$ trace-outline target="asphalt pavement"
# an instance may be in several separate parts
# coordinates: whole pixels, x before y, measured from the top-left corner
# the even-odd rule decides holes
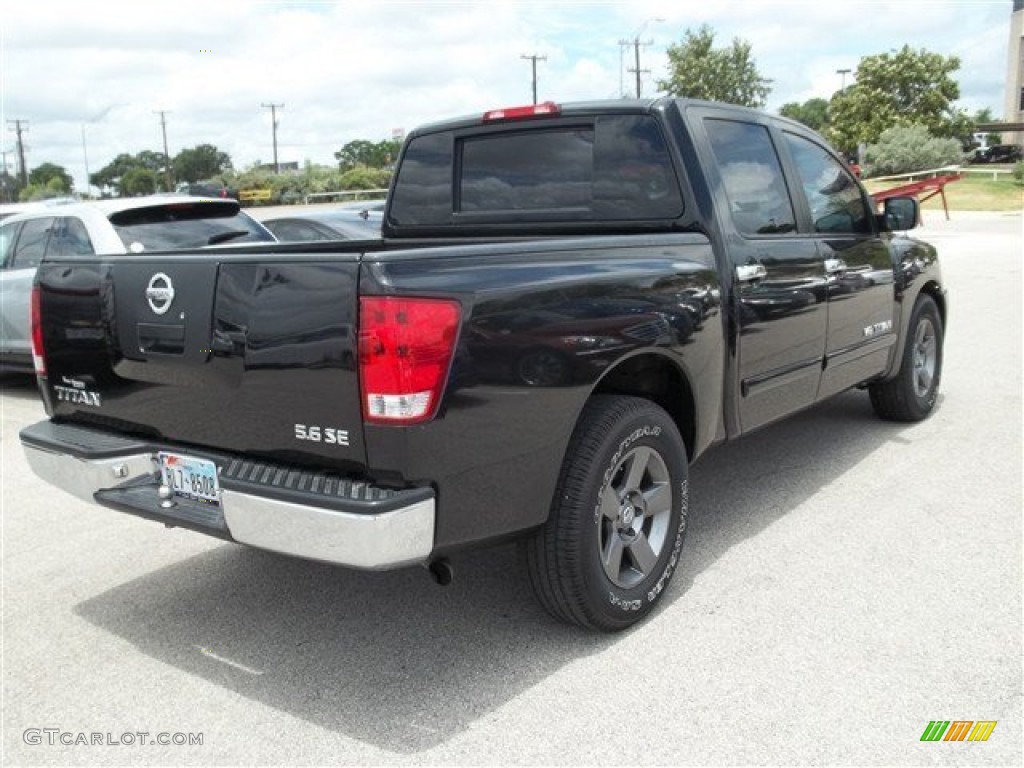
[[[587,634],[554,622],[534,603],[513,545],[458,556],[454,584],[439,588],[421,568],[379,574],[354,572],[268,554],[87,505],[46,486],[29,472],[16,433],[44,416],[32,380],[3,378],[0,445],[2,524],[2,765],[530,765],[1022,765],[1022,216],[954,213],[949,223],[933,212],[917,235],[938,245],[951,298],[941,399],[931,419],[916,425],[894,425],[874,419],[865,393],[852,392],[704,456],[691,471],[691,524],[682,564],[660,609],[640,627],[612,637]],[[926,728],[933,721],[996,721],[988,741],[920,741]]]

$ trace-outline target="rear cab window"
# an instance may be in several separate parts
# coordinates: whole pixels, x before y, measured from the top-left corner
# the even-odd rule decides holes
[[[236,205],[204,202],[185,202],[120,211],[108,217],[129,254],[157,250],[172,250],[198,248],[230,243],[259,242],[272,242],[272,236],[245,214],[240,213]]]
[[[412,138],[399,169],[390,207],[390,223],[399,226],[432,226],[543,222],[612,221],[635,222],[671,219],[683,214],[683,200],[665,139],[657,120],[651,115],[616,114],[560,118],[430,133]]]

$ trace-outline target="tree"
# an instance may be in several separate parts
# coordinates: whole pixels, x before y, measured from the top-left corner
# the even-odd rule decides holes
[[[220,176],[232,168],[231,160],[228,154],[217,149],[213,144],[201,144],[189,149],[183,149],[173,158],[172,165],[173,173],[177,181],[196,182]]]
[[[895,126],[924,125],[932,136],[956,138],[968,142],[974,126],[967,114],[953,106],[960,94],[959,85],[951,75],[960,68],[960,60],[955,56],[947,56],[904,46],[901,50],[862,58],[856,72],[856,82],[833,96],[829,109],[829,137],[842,151],[853,152],[860,143],[870,144],[877,142],[884,131]]]
[[[61,166],[47,162],[30,171],[29,178],[30,185],[47,188],[62,194],[70,194],[73,188],[73,177]]]
[[[866,152],[866,160],[869,175],[876,176],[901,174],[933,169],[961,163],[963,159],[963,151],[959,140],[955,138],[939,138],[932,135],[927,127],[920,125],[907,126],[895,126],[883,131],[877,143],[868,145]]]
[[[797,121],[816,131],[820,132],[824,130],[828,124],[828,112],[829,104],[827,100],[822,98],[813,98],[802,103],[792,102],[783,105],[779,111],[780,115]]]
[[[340,170],[347,171],[360,166],[371,168],[386,168],[393,164],[397,157],[402,143],[397,140],[386,140],[375,143],[367,140],[354,140],[343,146],[339,151],[334,153],[335,157],[338,161]]]
[[[12,202],[18,200],[21,189],[22,189],[20,181],[17,175],[12,175],[5,169],[0,172],[0,202],[5,203]]]
[[[66,181],[59,176],[53,175],[46,181],[42,183],[30,183],[21,189],[18,197],[19,201],[24,202],[35,201],[56,198],[66,196],[69,192],[65,185]]]
[[[138,167],[130,170],[122,177],[120,184],[120,195],[131,197],[152,194],[156,192],[158,181],[158,174],[154,171],[147,168]]]
[[[145,150],[135,155],[124,153],[119,155],[105,167],[90,175],[90,182],[95,186],[112,191],[116,195],[122,194],[121,184],[123,178],[131,171],[141,169],[151,171],[154,175],[163,173],[165,165],[165,157],[162,153]]]
[[[340,180],[340,188],[347,190],[376,189],[386,188],[390,182],[390,172],[385,169],[355,168],[344,172]]]
[[[763,107],[770,90],[770,80],[761,77],[751,56],[750,43],[735,37],[729,48],[713,48],[715,33],[708,25],[703,25],[695,32],[687,28],[683,42],[670,45],[667,51],[669,59],[669,78],[658,82],[658,87],[670,95],[724,102],[759,108]]]

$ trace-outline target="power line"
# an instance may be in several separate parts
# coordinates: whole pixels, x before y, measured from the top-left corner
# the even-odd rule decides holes
[[[535,54],[529,55],[520,55],[520,59],[530,60],[532,68],[532,99],[534,104],[538,104],[537,93],[537,61],[547,61],[547,56],[540,56]]]
[[[275,174],[281,173],[278,160],[278,152],[277,133],[278,121],[276,115],[277,108],[283,109],[285,105],[283,103],[279,104],[269,103],[271,104],[262,103],[261,107],[265,109],[270,109],[272,113],[273,150]]]

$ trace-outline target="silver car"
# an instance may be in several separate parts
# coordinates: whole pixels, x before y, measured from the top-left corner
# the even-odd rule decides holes
[[[0,370],[31,372],[33,368],[31,352],[30,311],[31,289],[37,266],[44,259],[62,259],[94,255],[127,254],[256,242],[272,242],[276,239],[267,229],[239,209],[238,201],[166,195],[47,206],[7,217],[0,222]]]

